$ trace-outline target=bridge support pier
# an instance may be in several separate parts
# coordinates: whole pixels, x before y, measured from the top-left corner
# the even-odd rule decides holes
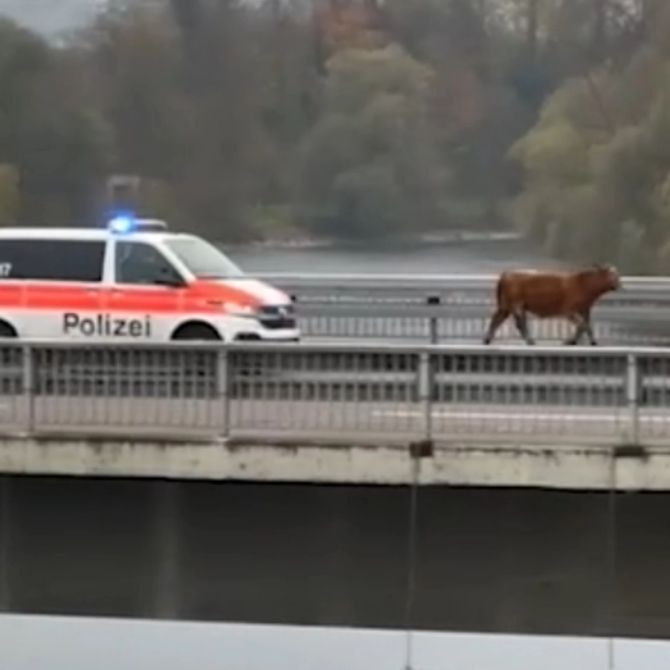
[[[181,521],[182,491],[182,483],[178,481],[169,481],[159,480],[152,483],[153,491],[153,516],[152,523],[154,534],[154,550],[156,558],[156,570],[154,578],[153,616],[160,619],[178,619],[181,611],[181,581],[179,577],[181,569],[182,525]]]

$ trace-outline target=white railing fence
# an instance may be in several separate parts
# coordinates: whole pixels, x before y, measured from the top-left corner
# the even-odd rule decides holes
[[[323,443],[388,443],[427,439],[442,442],[553,444],[670,444],[670,350],[587,347],[522,347],[367,345],[244,344],[226,345],[181,343],[161,346],[56,344],[6,341],[0,345],[0,429],[4,435],[66,435],[166,440],[261,439],[266,443],[307,440]]]

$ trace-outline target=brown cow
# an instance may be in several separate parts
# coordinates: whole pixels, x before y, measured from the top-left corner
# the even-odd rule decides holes
[[[596,300],[606,293],[620,289],[620,277],[615,267],[597,265],[578,272],[509,271],[501,273],[497,285],[497,308],[491,319],[487,333],[484,339],[484,344],[490,344],[497,330],[509,316],[513,316],[518,331],[528,344],[534,343],[528,332],[527,314],[530,313],[540,318],[563,317],[575,324],[575,334],[564,343],[575,345],[586,332],[592,345],[597,344],[590,323],[591,309]]]

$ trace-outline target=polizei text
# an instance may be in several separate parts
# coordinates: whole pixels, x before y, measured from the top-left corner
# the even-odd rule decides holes
[[[151,336],[151,317],[147,315],[134,319],[115,317],[110,314],[105,313],[83,316],[77,313],[63,313],[63,334],[78,334],[86,336],[119,337],[126,337],[139,338]]]

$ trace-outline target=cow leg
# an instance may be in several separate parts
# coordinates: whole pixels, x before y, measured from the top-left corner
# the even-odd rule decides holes
[[[568,316],[568,320],[575,325],[575,330],[573,336],[565,341],[565,345],[576,345],[579,341],[584,333],[586,328],[586,320],[582,315],[578,314],[572,314]]]
[[[516,327],[520,334],[527,344],[532,345],[534,344],[534,341],[530,335],[529,330],[528,323],[527,314],[524,310],[519,310],[514,312],[514,319]]]
[[[590,311],[583,313],[584,323],[583,329],[586,333],[592,346],[596,346],[597,342],[594,335],[591,323],[590,315]]]
[[[493,315],[491,318],[488,330],[483,342],[486,345],[491,344],[496,332],[507,318],[509,315],[509,311],[505,309],[499,308]]]

